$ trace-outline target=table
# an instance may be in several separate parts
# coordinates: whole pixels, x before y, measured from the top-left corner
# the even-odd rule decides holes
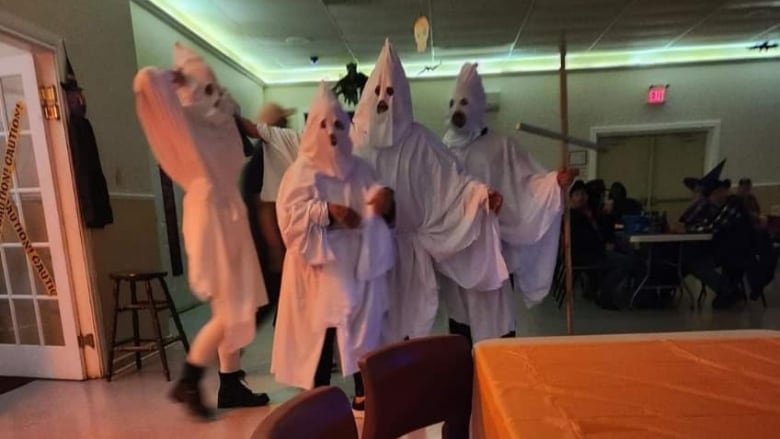
[[[683,281],[684,277],[682,270],[683,244],[697,242],[703,242],[712,240],[712,234],[679,234],[668,233],[664,234],[636,234],[628,236],[628,242],[637,245],[647,245],[648,249],[647,255],[645,259],[646,264],[646,268],[644,276],[640,281],[632,294],[628,307],[633,307],[636,298],[643,289],[651,289],[672,288],[684,290],[690,298],[691,302],[691,309],[694,309],[696,302],[691,291]],[[676,261],[663,261],[665,265],[671,266],[677,271],[678,279],[677,284],[666,284],[648,285],[648,281],[652,275],[653,259],[653,245],[662,243],[679,243]]]
[[[655,334],[534,338],[492,340],[480,343],[475,348],[475,386],[472,436],[479,439],[558,438],[757,438],[780,437],[780,331],[723,331]]]

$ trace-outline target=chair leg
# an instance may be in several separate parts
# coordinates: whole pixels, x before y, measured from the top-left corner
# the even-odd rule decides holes
[[[761,292],[761,297],[760,295],[762,302],[763,306],[766,310],[767,306],[767,303],[766,298],[764,292]]]
[[[703,302],[706,297],[707,292],[706,290],[706,286],[702,283],[700,293],[697,300],[697,304],[698,308],[701,308]]]
[[[136,281],[130,280],[131,297],[132,313],[133,339],[134,345],[138,348],[140,345],[140,333],[138,309],[134,307],[138,304]],[[142,357],[140,351],[135,351],[135,362],[138,371],[142,368]]]
[[[107,381],[111,382],[114,369],[114,362],[117,328],[117,323],[119,315],[119,311],[118,310],[120,305],[119,300],[120,281],[116,280],[113,280],[113,286],[114,308],[111,336],[111,343],[109,351]]]
[[[182,325],[179,314],[176,308],[172,298],[166,282],[164,278],[159,278],[158,280],[163,291],[168,304],[172,319],[173,320],[179,335],[181,341],[184,347],[186,352],[190,352],[189,351],[190,346]]]
[[[154,302],[153,292],[152,290],[151,281],[145,281],[145,287],[146,295],[149,305],[148,309],[151,317],[155,333],[156,341],[165,376],[167,381],[170,381],[170,373],[165,350],[165,346],[158,314]]]

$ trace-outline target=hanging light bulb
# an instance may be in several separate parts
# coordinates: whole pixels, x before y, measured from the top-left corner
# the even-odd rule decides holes
[[[417,52],[422,53],[426,51],[429,37],[430,29],[430,24],[428,18],[422,15],[415,20],[414,25],[414,35],[417,46]]]

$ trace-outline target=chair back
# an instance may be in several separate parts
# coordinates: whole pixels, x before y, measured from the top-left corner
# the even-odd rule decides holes
[[[363,377],[366,397],[363,439],[393,439],[434,424],[444,422],[444,439],[468,439],[472,403],[473,381],[473,362],[470,343],[462,336],[451,335],[415,339],[392,345],[367,355],[360,359],[359,366]]]
[[[350,402],[344,393],[336,387],[321,387],[303,393],[283,404],[271,412],[258,427],[250,439],[289,439],[296,438],[319,439],[358,439],[358,433]]]

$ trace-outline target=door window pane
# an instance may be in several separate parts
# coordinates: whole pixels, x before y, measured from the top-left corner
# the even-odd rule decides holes
[[[3,297],[0,301],[0,344],[15,344],[14,332],[10,308],[9,300]]]
[[[24,221],[25,230],[30,240],[35,243],[39,243],[48,242],[48,239],[43,206],[40,194],[25,193],[20,195]]]
[[[7,126],[10,128],[14,114],[14,110],[17,102],[21,100],[25,100],[23,88],[22,75],[13,75],[0,78],[0,86],[2,89],[7,120]],[[29,128],[28,108],[25,108],[20,122],[20,129],[24,130],[28,130]]]
[[[44,344],[48,346],[63,346],[65,345],[62,327],[62,323],[60,313],[58,300],[38,300],[38,304],[41,315],[41,319],[44,338]]]
[[[32,291],[29,279],[27,258],[22,248],[5,248],[6,261],[8,268],[8,273],[11,286],[11,295],[31,295]]]
[[[48,271],[48,275],[52,277],[52,282],[54,282],[53,278],[54,274],[52,267],[52,262],[51,253],[49,248],[36,248],[36,250],[41,259],[42,262]],[[44,284],[37,272],[33,267],[35,283],[36,285],[38,295],[49,295]]]
[[[15,299],[13,303],[19,331],[20,344],[36,345],[40,344],[37,321],[35,312],[34,301],[31,299]]]
[[[17,141],[17,148],[15,157],[16,161],[16,171],[18,187],[25,188],[38,188],[39,182],[35,160],[35,152],[34,154],[32,139],[30,135],[20,135]],[[5,143],[3,146],[3,154],[5,149]]]

